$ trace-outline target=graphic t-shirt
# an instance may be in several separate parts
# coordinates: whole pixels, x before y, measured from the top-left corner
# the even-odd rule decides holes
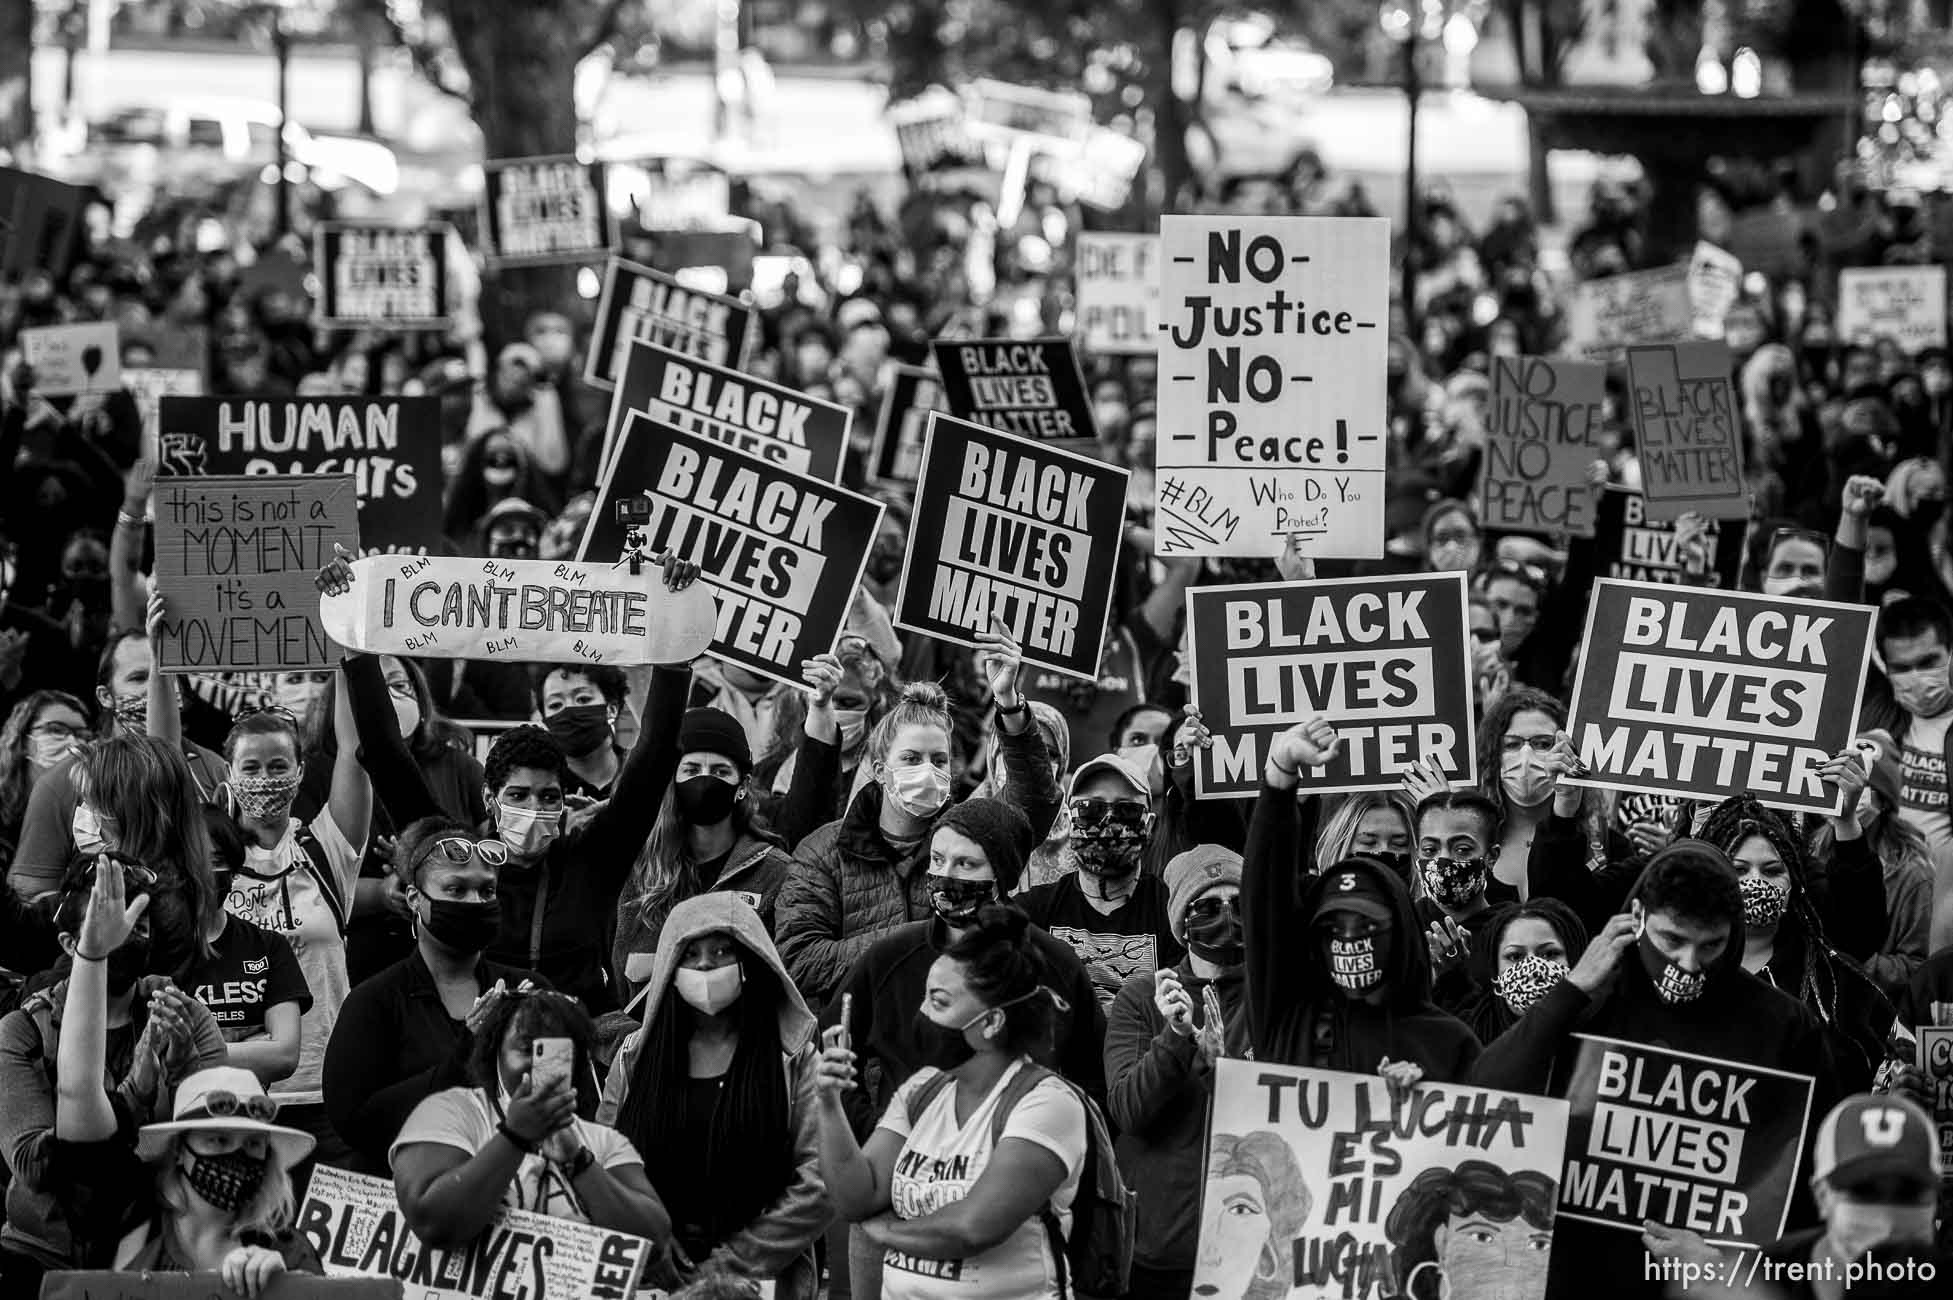
[[[186,977],[190,993],[210,1010],[228,1044],[266,1038],[265,1017],[268,1007],[296,1001],[302,1017],[313,1001],[304,975],[287,939],[233,915],[226,915],[223,932],[213,944],[213,955],[193,968]]]
[[[1903,778],[1899,809],[1905,821],[1919,831],[1926,841],[1938,880],[1946,880],[1953,871],[1953,805],[1949,805],[1949,785],[1944,752],[1950,723],[1953,724],[1953,710],[1934,718],[1914,718],[1903,736]]]
[[[423,1142],[452,1147],[472,1156],[482,1150],[495,1135],[499,1117],[482,1088],[454,1088],[430,1095],[414,1109],[389,1150],[390,1166],[402,1148]],[[526,1210],[575,1222],[590,1223],[588,1213],[564,1171],[539,1155],[526,1155],[503,1193],[503,1207]],[[581,1139],[605,1170],[643,1164],[642,1158],[625,1136],[611,1127],[577,1119],[576,1124]]]
[[[299,841],[299,823],[292,821],[279,845],[269,850],[249,844],[244,868],[234,873],[225,911],[287,939],[314,1000],[303,1017],[300,1064],[294,1074],[274,1087],[271,1094],[285,1104],[322,1103],[321,1074],[326,1045],[350,986],[340,916],[330,903],[310,857]],[[308,826],[342,906],[350,906],[359,871],[359,852],[341,833],[329,813],[321,813]]]
[[[992,1128],[995,1109],[1010,1080],[1024,1067],[1021,1061],[1006,1071],[965,1124],[957,1124],[955,1103],[958,1085],[943,1086],[920,1115],[911,1116],[908,1103],[918,1087],[939,1072],[930,1067],[920,1070],[897,1090],[878,1126],[905,1139],[891,1179],[891,1206],[898,1219],[916,1219],[964,1199],[979,1180],[993,1155]],[[885,1252],[882,1300],[1058,1300],[1058,1270],[1041,1217],[1033,1214],[998,1245],[979,1254],[958,1260],[924,1259],[891,1249]],[[1030,1140],[1052,1152],[1065,1165],[1066,1175],[1050,1202],[1062,1232],[1070,1231],[1071,1211],[1087,1149],[1085,1110],[1066,1084],[1052,1076],[1041,1080],[1013,1106],[1005,1121],[1002,1137]]]
[[[1031,889],[1016,900],[1033,922],[1069,945],[1087,969],[1102,1008],[1108,1010],[1124,982],[1136,975],[1155,973],[1161,966],[1173,966],[1185,955],[1182,947],[1171,935],[1164,882],[1156,876],[1141,876],[1132,895],[1115,912],[1101,913],[1084,897],[1075,873],[1068,873],[1054,882]]]

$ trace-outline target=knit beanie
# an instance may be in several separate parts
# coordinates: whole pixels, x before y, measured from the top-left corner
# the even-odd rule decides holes
[[[723,710],[711,707],[690,708],[683,716],[679,731],[679,753],[707,752],[718,754],[732,761],[743,778],[751,773],[753,763],[750,745],[745,730],[737,720]]]
[[[1185,920],[1188,908],[1203,893],[1216,885],[1231,884],[1238,887],[1242,881],[1243,859],[1239,853],[1218,844],[1201,844],[1177,855],[1166,866],[1163,877],[1168,893],[1168,915],[1170,930],[1177,942],[1185,943]]]
[[[1034,846],[1031,825],[1018,808],[1004,800],[992,798],[971,798],[951,807],[937,823],[937,829],[950,828],[979,845],[983,850],[995,874],[999,900],[1013,893],[1022,875],[1027,854]]]

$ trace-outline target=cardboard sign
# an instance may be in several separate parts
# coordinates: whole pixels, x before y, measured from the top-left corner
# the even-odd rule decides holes
[[[1693,314],[1688,291],[1688,266],[1678,265],[1581,282],[1573,286],[1566,300],[1568,346],[1573,355],[1582,359],[1607,362],[1618,361],[1625,346],[1689,337],[1693,331]]]
[[[38,269],[59,278],[67,273],[80,246],[83,229],[82,216],[88,200],[89,190],[16,168],[0,166],[0,277],[25,275]]]
[[[1123,208],[1131,198],[1132,187],[1149,154],[1144,142],[1110,128],[1093,126],[1079,140],[1030,137],[1024,173],[1027,180],[1052,185],[1061,200],[1109,212]]]
[[[35,391],[49,397],[111,392],[122,386],[118,325],[112,322],[93,322],[22,329],[19,334],[24,362],[35,369]]]
[[[1187,590],[1187,653],[1192,696],[1215,739],[1196,759],[1197,796],[1245,798],[1258,794],[1269,742],[1280,732],[1320,714],[1334,724],[1342,744],[1332,765],[1302,771],[1299,788],[1312,793],[1397,789],[1402,771],[1417,761],[1436,755],[1453,782],[1477,781],[1465,575],[1443,574],[1195,587]]]
[[[1746,792],[1773,808],[1835,816],[1841,799],[1836,786],[1821,782],[1817,770],[1854,737],[1877,611],[1871,607],[1726,591],[1603,580],[1595,583],[1567,729],[1591,774],[1568,783],[1623,791],[1682,796],[1713,802]]]
[[[484,164],[481,227],[485,257],[492,267],[600,261],[616,243],[615,224],[609,209],[604,163],[579,161],[574,155],[494,160]]]
[[[895,130],[904,169],[918,178],[943,170],[988,169],[985,146],[968,131],[962,99],[940,88],[933,88],[916,98],[889,106],[888,116]]]
[[[1051,90],[981,78],[970,85],[966,93],[968,121],[974,133],[1003,132],[1080,139],[1092,126],[1091,98],[1081,92]]]
[[[234,1295],[209,1274],[88,1271],[51,1271],[44,1276],[39,1296],[43,1300],[229,1300]],[[402,1282],[389,1279],[321,1277],[305,1273],[283,1272],[274,1277],[258,1294],[259,1300],[401,1300],[404,1294]]]
[[[1083,376],[1069,339],[1048,339],[1025,342],[991,339],[961,342],[937,340],[931,346],[948,410],[958,417],[1019,436],[1044,441],[1094,441],[1096,436]]]
[[[1849,268],[1840,271],[1837,328],[1845,343],[1869,345],[1884,337],[1895,339],[1907,352],[1915,354],[1928,347],[1947,347],[1947,286],[1945,266]]]
[[[1709,518],[1741,520],[1749,516],[1748,493],[1743,480],[1743,432],[1730,378],[1728,346],[1719,342],[1690,342],[1631,347],[1627,351],[1629,399],[1648,510],[1652,518],[1673,519],[1691,511]]]
[[[1384,546],[1386,371],[1390,267],[1389,222],[1380,218],[1222,216],[1163,217],[1157,461],[1156,552],[1160,555],[1274,556],[1294,537],[1300,552],[1314,556],[1381,558]]]
[[[1006,626],[1022,647],[1024,662],[1096,682],[1123,527],[1128,470],[940,414],[931,416],[894,617],[895,626],[968,647],[994,620]]]
[[[1687,289],[1697,338],[1723,340],[1725,317],[1740,295],[1743,272],[1742,263],[1730,253],[1706,241],[1698,241],[1690,258],[1687,280]]]
[[[1388,1297],[1492,1295],[1472,1285],[1494,1275],[1501,1300],[1543,1300],[1569,1120],[1566,1101],[1428,1081],[1395,1103],[1382,1077],[1225,1059],[1215,1062],[1194,1293],[1228,1297],[1264,1295],[1303,1300],[1384,1300]],[[1445,1244],[1461,1220],[1471,1221],[1473,1245]],[[1466,1272],[1473,1254],[1495,1262]],[[1264,1288],[1269,1273],[1290,1285]]]
[[[411,1285],[414,1300],[491,1300],[520,1295],[532,1300],[630,1300],[640,1274],[659,1249],[642,1238],[558,1217],[503,1208],[474,1241],[457,1249],[432,1248],[415,1237],[407,1225],[392,1181],[322,1166],[315,1170],[293,1228],[311,1242],[329,1277],[381,1277]]]
[[[358,492],[360,537],[370,549],[419,553],[443,550],[441,509],[443,484],[439,399],[428,397],[207,398],[165,396],[160,403],[161,474],[264,475],[349,474]]]
[[[941,384],[934,370],[896,363],[891,366],[884,393],[871,454],[869,477],[875,482],[888,485],[913,485],[919,477],[929,413],[945,409]]]
[[[608,264],[586,361],[585,381],[599,388],[611,389],[624,368],[630,344],[639,341],[659,344],[686,356],[732,369],[743,369],[753,318],[752,308],[739,300],[686,287],[669,274],[614,257]]]
[[[646,555],[672,550],[699,563],[718,600],[718,623],[710,654],[789,685],[800,685],[802,661],[834,649],[884,510],[881,503],[726,447],[722,443],[661,425],[636,411],[629,413],[618,448],[604,476],[578,558],[592,564],[612,562],[625,552],[626,529],[615,520],[614,502],[628,498],[648,498],[649,518],[642,528]]]
[[[1594,543],[1596,576],[1642,583],[1680,584],[1735,589],[1739,584],[1745,529],[1740,525],[1707,520],[1700,541],[1686,547],[1674,521],[1649,519],[1642,493],[1610,483],[1599,493]]]
[[[1494,359],[1492,408],[1478,487],[1483,525],[1488,529],[1590,537],[1594,534],[1594,492],[1586,477],[1598,453],[1593,440],[1601,425],[1606,368],[1597,364],[1529,357]]]
[[[1646,1219],[1696,1232],[1715,1245],[1767,1246],[1781,1238],[1792,1195],[1801,1178],[1799,1168],[1809,1122],[1813,1082],[1807,1076],[1578,1033],[1579,1049],[1566,1097],[1571,1110],[1559,1204],[1560,1216],[1640,1234]]]
[[[614,454],[616,438],[630,412],[645,412],[658,424],[698,434],[786,468],[834,482],[839,481],[853,412],[850,408],[815,398],[790,388],[690,357],[654,343],[632,342],[613,395],[603,464]]]
[[[445,329],[451,324],[447,278],[448,241],[452,230],[446,225],[403,226],[358,222],[320,222],[315,237],[314,262],[321,282],[315,324],[327,328]]]
[[[1953,1185],[1953,1027],[1921,1025],[1917,1030],[1917,1066],[1926,1077],[1932,1103],[1928,1110],[1935,1122],[1943,1183]]]
[[[354,482],[349,474],[269,477],[167,477],[158,480],[155,492],[155,584],[164,600],[164,614],[155,643],[156,666],[164,670],[254,670],[272,672],[336,667],[340,654],[320,624],[316,571],[334,557],[335,544],[357,553],[358,537]]]
[[[1075,258],[1076,304],[1076,329],[1085,350],[1102,355],[1153,354],[1159,345],[1159,238],[1151,234],[1078,234]]]
[[[706,168],[677,174],[658,164],[646,166],[644,184],[634,197],[639,225],[648,232],[705,232],[725,230],[730,213],[731,181],[725,172]]]

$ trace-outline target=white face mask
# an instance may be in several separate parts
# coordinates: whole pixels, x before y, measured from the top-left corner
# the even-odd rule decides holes
[[[85,856],[92,856],[104,852],[108,846],[100,830],[96,813],[85,804],[77,804],[71,820],[71,832],[76,851]]]
[[[410,739],[420,724],[422,716],[417,698],[410,692],[404,695],[392,695],[392,703],[402,739]]]
[[[675,972],[674,983],[680,998],[700,1012],[707,1015],[717,1015],[738,1000],[743,986],[743,971],[738,962],[708,970],[700,970],[682,967]]]
[[[888,786],[890,793],[901,808],[913,816],[923,818],[933,816],[947,801],[951,783],[948,771],[929,763],[888,768]]]
[[[74,752],[75,742],[71,736],[32,736],[26,756],[33,767],[44,770],[52,768],[62,762]]]
[[[513,853],[527,857],[541,852],[559,833],[560,814],[536,809],[498,805],[497,817],[498,835]]]
[[[1886,1243],[1929,1243],[1934,1239],[1935,1205],[1930,1201],[1920,1205],[1888,1205],[1862,1202],[1835,1192],[1825,1216],[1828,1238],[1847,1263],[1857,1260],[1873,1248]]]

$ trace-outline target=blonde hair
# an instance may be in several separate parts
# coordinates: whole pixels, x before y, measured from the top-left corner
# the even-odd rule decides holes
[[[954,732],[947,694],[938,683],[931,681],[917,681],[905,685],[898,700],[874,726],[864,745],[864,758],[884,761],[895,737],[902,728],[909,726],[932,726],[940,728],[947,734]]]
[[[1395,811],[1402,817],[1408,835],[1414,840],[1416,835],[1415,811],[1408,796],[1400,790],[1355,792],[1342,798],[1326,820],[1317,840],[1314,871],[1319,871],[1352,855],[1352,845],[1361,822],[1370,812],[1381,810]]]
[[[234,1236],[252,1231],[274,1234],[291,1224],[295,1209],[295,1197],[289,1170],[280,1159],[276,1145],[268,1142],[265,1155],[267,1174],[254,1198],[236,1214],[232,1231]],[[180,1167],[179,1156],[186,1147],[186,1135],[180,1133],[174,1136],[156,1171],[156,1198],[172,1215],[182,1217],[189,1213],[191,1195]]]

